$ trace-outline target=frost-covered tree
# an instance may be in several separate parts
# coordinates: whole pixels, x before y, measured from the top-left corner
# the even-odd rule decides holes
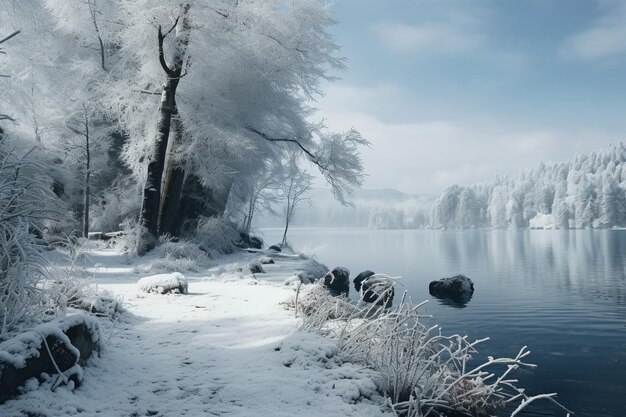
[[[279,192],[283,183],[287,181],[283,172],[282,167],[277,167],[274,169],[269,169],[260,175],[255,182],[252,183],[250,189],[246,190],[245,194],[248,200],[247,206],[244,206],[246,210],[243,223],[243,231],[248,234],[252,226],[255,213],[260,211],[264,212],[275,213],[274,207],[281,202],[281,196]]]
[[[192,221],[191,217],[222,214],[232,190],[240,188],[242,180],[252,182],[265,168],[268,159],[283,159],[286,153],[295,150],[319,168],[339,199],[347,199],[351,188],[362,182],[362,167],[357,148],[368,143],[354,130],[338,135],[309,121],[311,101],[320,93],[320,81],[333,79],[332,72],[343,68],[343,61],[336,56],[337,47],[325,29],[333,22],[328,7],[306,0],[291,2],[275,0],[265,2],[199,1],[177,2],[149,0],[118,3],[118,43],[107,67],[110,81],[101,86],[101,101],[111,118],[117,120],[129,139],[123,154],[138,182],[145,183],[142,221],[153,241],[159,234],[178,231],[165,226],[170,218]],[[209,203],[203,208],[192,202],[199,193]]]
[[[477,199],[474,190],[468,188],[464,188],[460,191],[456,215],[458,226],[462,228],[469,228],[476,227],[479,221],[478,216],[479,218]]]
[[[600,216],[599,221],[602,226],[607,227],[618,226],[623,227],[626,221],[626,196],[623,189],[619,187],[615,179],[611,176],[607,176],[604,182],[602,189],[600,208]]]
[[[59,208],[50,187],[50,179],[46,174],[46,168],[36,143],[29,142],[4,129],[0,123],[0,341],[7,332],[42,313],[43,303],[39,282],[46,274],[42,253],[42,247],[40,239],[47,221],[53,220],[59,213]],[[16,31],[11,35],[0,39],[0,47],[20,32]],[[15,121],[13,117],[0,115],[0,122]]]
[[[297,207],[305,203],[310,202],[308,194],[311,189],[313,178],[309,173],[299,167],[296,157],[291,157],[287,165],[285,173],[286,177],[281,187],[282,192],[285,203],[285,227],[282,240],[284,246],[287,242],[287,235],[289,226],[295,215]]]

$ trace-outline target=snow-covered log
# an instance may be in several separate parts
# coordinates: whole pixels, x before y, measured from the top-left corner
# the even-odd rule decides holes
[[[29,331],[20,334],[0,344],[0,404],[19,393],[19,389],[28,379],[37,378],[43,373],[50,375],[59,374],[61,379],[65,381],[73,380],[74,384],[79,383],[82,378],[79,365],[84,365],[91,356],[102,349],[102,340],[97,319],[83,314],[77,314],[63,319],[40,325]],[[64,374],[69,370],[71,375]]]

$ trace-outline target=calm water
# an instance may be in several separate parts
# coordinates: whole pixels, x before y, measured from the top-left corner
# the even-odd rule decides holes
[[[352,278],[365,269],[403,276],[401,282],[415,301],[430,299],[425,309],[447,333],[466,334],[475,339],[488,336],[492,339],[481,346],[481,354],[511,357],[525,344],[531,349],[530,362],[540,365],[534,370],[518,372],[517,377],[530,394],[559,392],[559,400],[579,416],[598,417],[626,417],[626,231],[573,231],[385,231],[358,229],[293,229],[288,236],[294,247],[306,253],[313,253],[330,268],[341,265],[350,268]],[[464,308],[455,308],[433,299],[428,293],[428,284],[431,280],[460,274],[468,275],[475,283],[474,296]],[[532,415],[565,415],[544,403],[532,410]],[[267,243],[279,242],[282,235],[281,230],[265,229],[262,234]]]

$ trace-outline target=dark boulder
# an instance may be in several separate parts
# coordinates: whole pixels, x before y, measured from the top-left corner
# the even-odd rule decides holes
[[[282,250],[280,246],[281,245],[272,245],[267,249],[272,250],[277,252],[281,252]]]
[[[362,283],[364,280],[375,274],[373,271],[367,270],[360,273],[359,273],[353,281],[354,286],[356,291],[360,293]]]
[[[262,268],[261,264],[257,263],[253,263],[249,265],[250,272],[253,274],[260,273],[265,273],[264,269]]]
[[[260,238],[255,236],[251,236],[250,239],[250,247],[254,249],[262,249],[263,245],[263,240]]]
[[[350,285],[349,274],[349,270],[344,267],[336,267],[325,275],[323,281],[323,286],[334,296],[338,296],[342,295],[347,297],[349,292]]]
[[[454,307],[464,307],[470,300],[474,291],[474,284],[471,279],[463,275],[458,275],[453,277],[440,279],[441,280],[429,282],[429,293],[435,297]]]
[[[248,248],[257,249],[262,249],[263,245],[263,241],[260,237],[252,236],[245,232],[239,232],[240,240],[236,243],[236,247],[237,246],[244,249]]]
[[[361,290],[361,300],[368,303],[374,303],[379,306],[386,308],[390,308],[392,306],[393,300],[395,294],[394,283],[390,278],[373,275],[362,281]]]

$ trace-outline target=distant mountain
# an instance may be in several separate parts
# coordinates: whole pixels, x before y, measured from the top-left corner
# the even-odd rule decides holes
[[[496,178],[486,183],[467,186],[452,185],[443,191],[434,204],[431,225],[436,228],[467,228],[482,227],[505,228],[548,228],[553,229],[626,227],[626,147],[622,142],[602,150],[580,155],[570,162],[541,164],[537,167],[512,176]]]
[[[314,189],[311,193],[312,207],[302,206],[297,212],[293,225],[303,227],[366,227],[386,229],[418,228],[428,226],[431,207],[437,195],[423,194],[408,194],[392,189],[360,189],[356,191],[352,201],[352,206],[343,206],[335,200],[328,189]],[[257,227],[279,227],[283,225],[283,216],[267,216],[260,215],[256,223]]]

